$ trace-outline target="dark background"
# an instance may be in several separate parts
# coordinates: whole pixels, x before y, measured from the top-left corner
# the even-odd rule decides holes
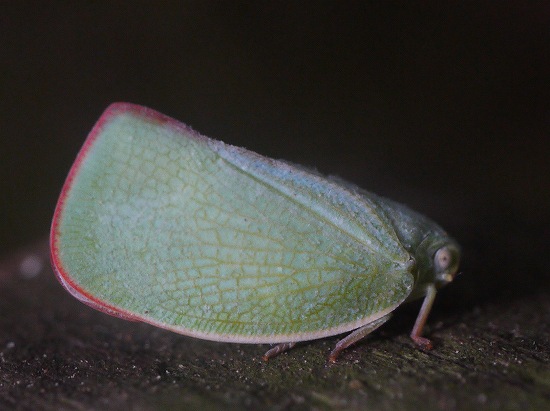
[[[455,235],[465,248],[464,277],[482,286],[480,295],[491,289],[532,288],[548,280],[547,257],[549,232],[550,74],[548,65],[550,8],[547,3],[499,2],[422,5],[379,2],[241,2],[140,2],[24,2],[2,3],[0,15],[0,216],[0,254],[46,235],[56,199],[68,170],[87,133],[106,106],[115,100],[144,104],[179,119],[204,134],[270,156],[316,167],[320,172],[338,175],[374,192],[402,201],[433,218]],[[503,269],[511,275],[510,264],[515,264],[517,279],[503,278]]]
[[[550,207],[550,7],[547,2],[440,2],[418,4],[385,2],[25,2],[0,2],[0,255],[10,260],[13,251],[46,237],[55,203],[67,172],[91,127],[110,102],[125,101],[146,105],[185,122],[203,134],[271,157],[287,159],[348,180],[366,189],[396,199],[433,218],[455,236],[463,248],[462,275],[439,295],[429,323],[439,332],[439,350],[428,356],[410,349],[406,335],[419,307],[414,306],[388,325],[390,337],[379,337],[348,354],[359,365],[324,369],[325,352],[335,341],[313,344],[264,369],[247,359],[264,349],[252,346],[235,351],[234,345],[206,343],[109,318],[76,302],[56,284],[50,272],[31,280],[16,276],[18,264],[0,264],[0,295],[0,356],[2,360],[0,388],[9,386],[2,403],[15,404],[30,393],[20,381],[41,390],[35,395],[70,396],[73,388],[94,404],[117,393],[125,407],[134,394],[155,402],[157,388],[171,399],[174,385],[154,385],[169,370],[181,385],[202,389],[217,374],[242,396],[242,403],[222,390],[220,404],[246,404],[255,391],[258,406],[270,395],[285,402],[287,389],[307,397],[355,374],[367,386],[364,397],[380,400],[380,409],[394,409],[394,388],[416,393],[409,408],[416,409],[419,401],[437,401],[429,409],[451,409],[445,403],[468,393],[462,389],[464,375],[470,389],[482,392],[468,399],[470,405],[490,402],[492,409],[515,409],[514,397],[525,410],[550,401],[546,364],[550,353],[548,321]],[[314,358],[321,376],[304,389],[284,372],[300,358]],[[263,375],[271,375],[279,388],[257,387]],[[376,385],[399,374],[396,384],[387,392]],[[298,369],[296,378],[308,378],[313,373]],[[397,364],[385,353],[400,352]],[[92,385],[104,380],[107,392]],[[513,370],[497,364],[517,362]]]

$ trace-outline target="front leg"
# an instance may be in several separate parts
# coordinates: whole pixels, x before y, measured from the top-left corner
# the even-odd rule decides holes
[[[424,350],[431,350],[433,347],[432,342],[428,339],[421,336],[429,314],[431,310],[437,292],[434,284],[427,285],[426,295],[422,304],[421,308],[410,336],[414,342]]]

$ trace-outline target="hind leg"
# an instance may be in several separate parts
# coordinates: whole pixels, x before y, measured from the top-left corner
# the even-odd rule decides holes
[[[268,361],[269,359],[274,357],[282,353],[289,350],[295,346],[297,342],[291,342],[287,343],[282,343],[277,345],[270,349],[264,354],[262,358],[264,361]]]

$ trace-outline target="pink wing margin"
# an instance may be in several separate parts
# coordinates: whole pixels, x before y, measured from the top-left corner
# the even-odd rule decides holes
[[[108,123],[114,118],[122,114],[134,114],[151,122],[161,125],[167,125],[172,128],[190,132],[198,137],[200,136],[184,124],[174,119],[149,108],[129,103],[112,103],[104,112],[96,123],[86,139],[73,164],[66,179],[56,206],[52,222],[50,234],[50,257],[53,270],[59,282],[77,299],[95,309],[113,316],[132,321],[139,321],[143,319],[130,312],[124,311],[97,298],[79,287],[71,278],[64,266],[59,254],[59,227],[67,197],[79,172],[81,167],[89,152]]]

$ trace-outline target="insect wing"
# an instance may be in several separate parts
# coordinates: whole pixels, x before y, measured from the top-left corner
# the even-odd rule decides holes
[[[58,277],[71,293],[86,303],[111,314],[144,321],[185,334],[218,341],[251,342],[299,341],[318,338],[351,330],[383,316],[400,304],[412,290],[413,280],[408,264],[408,255],[399,243],[385,215],[366,197],[317,175],[199,135],[184,125],[146,108],[125,104],[115,104],[106,111],[90,134],[67,179],[54,218],[52,229],[52,260]]]

